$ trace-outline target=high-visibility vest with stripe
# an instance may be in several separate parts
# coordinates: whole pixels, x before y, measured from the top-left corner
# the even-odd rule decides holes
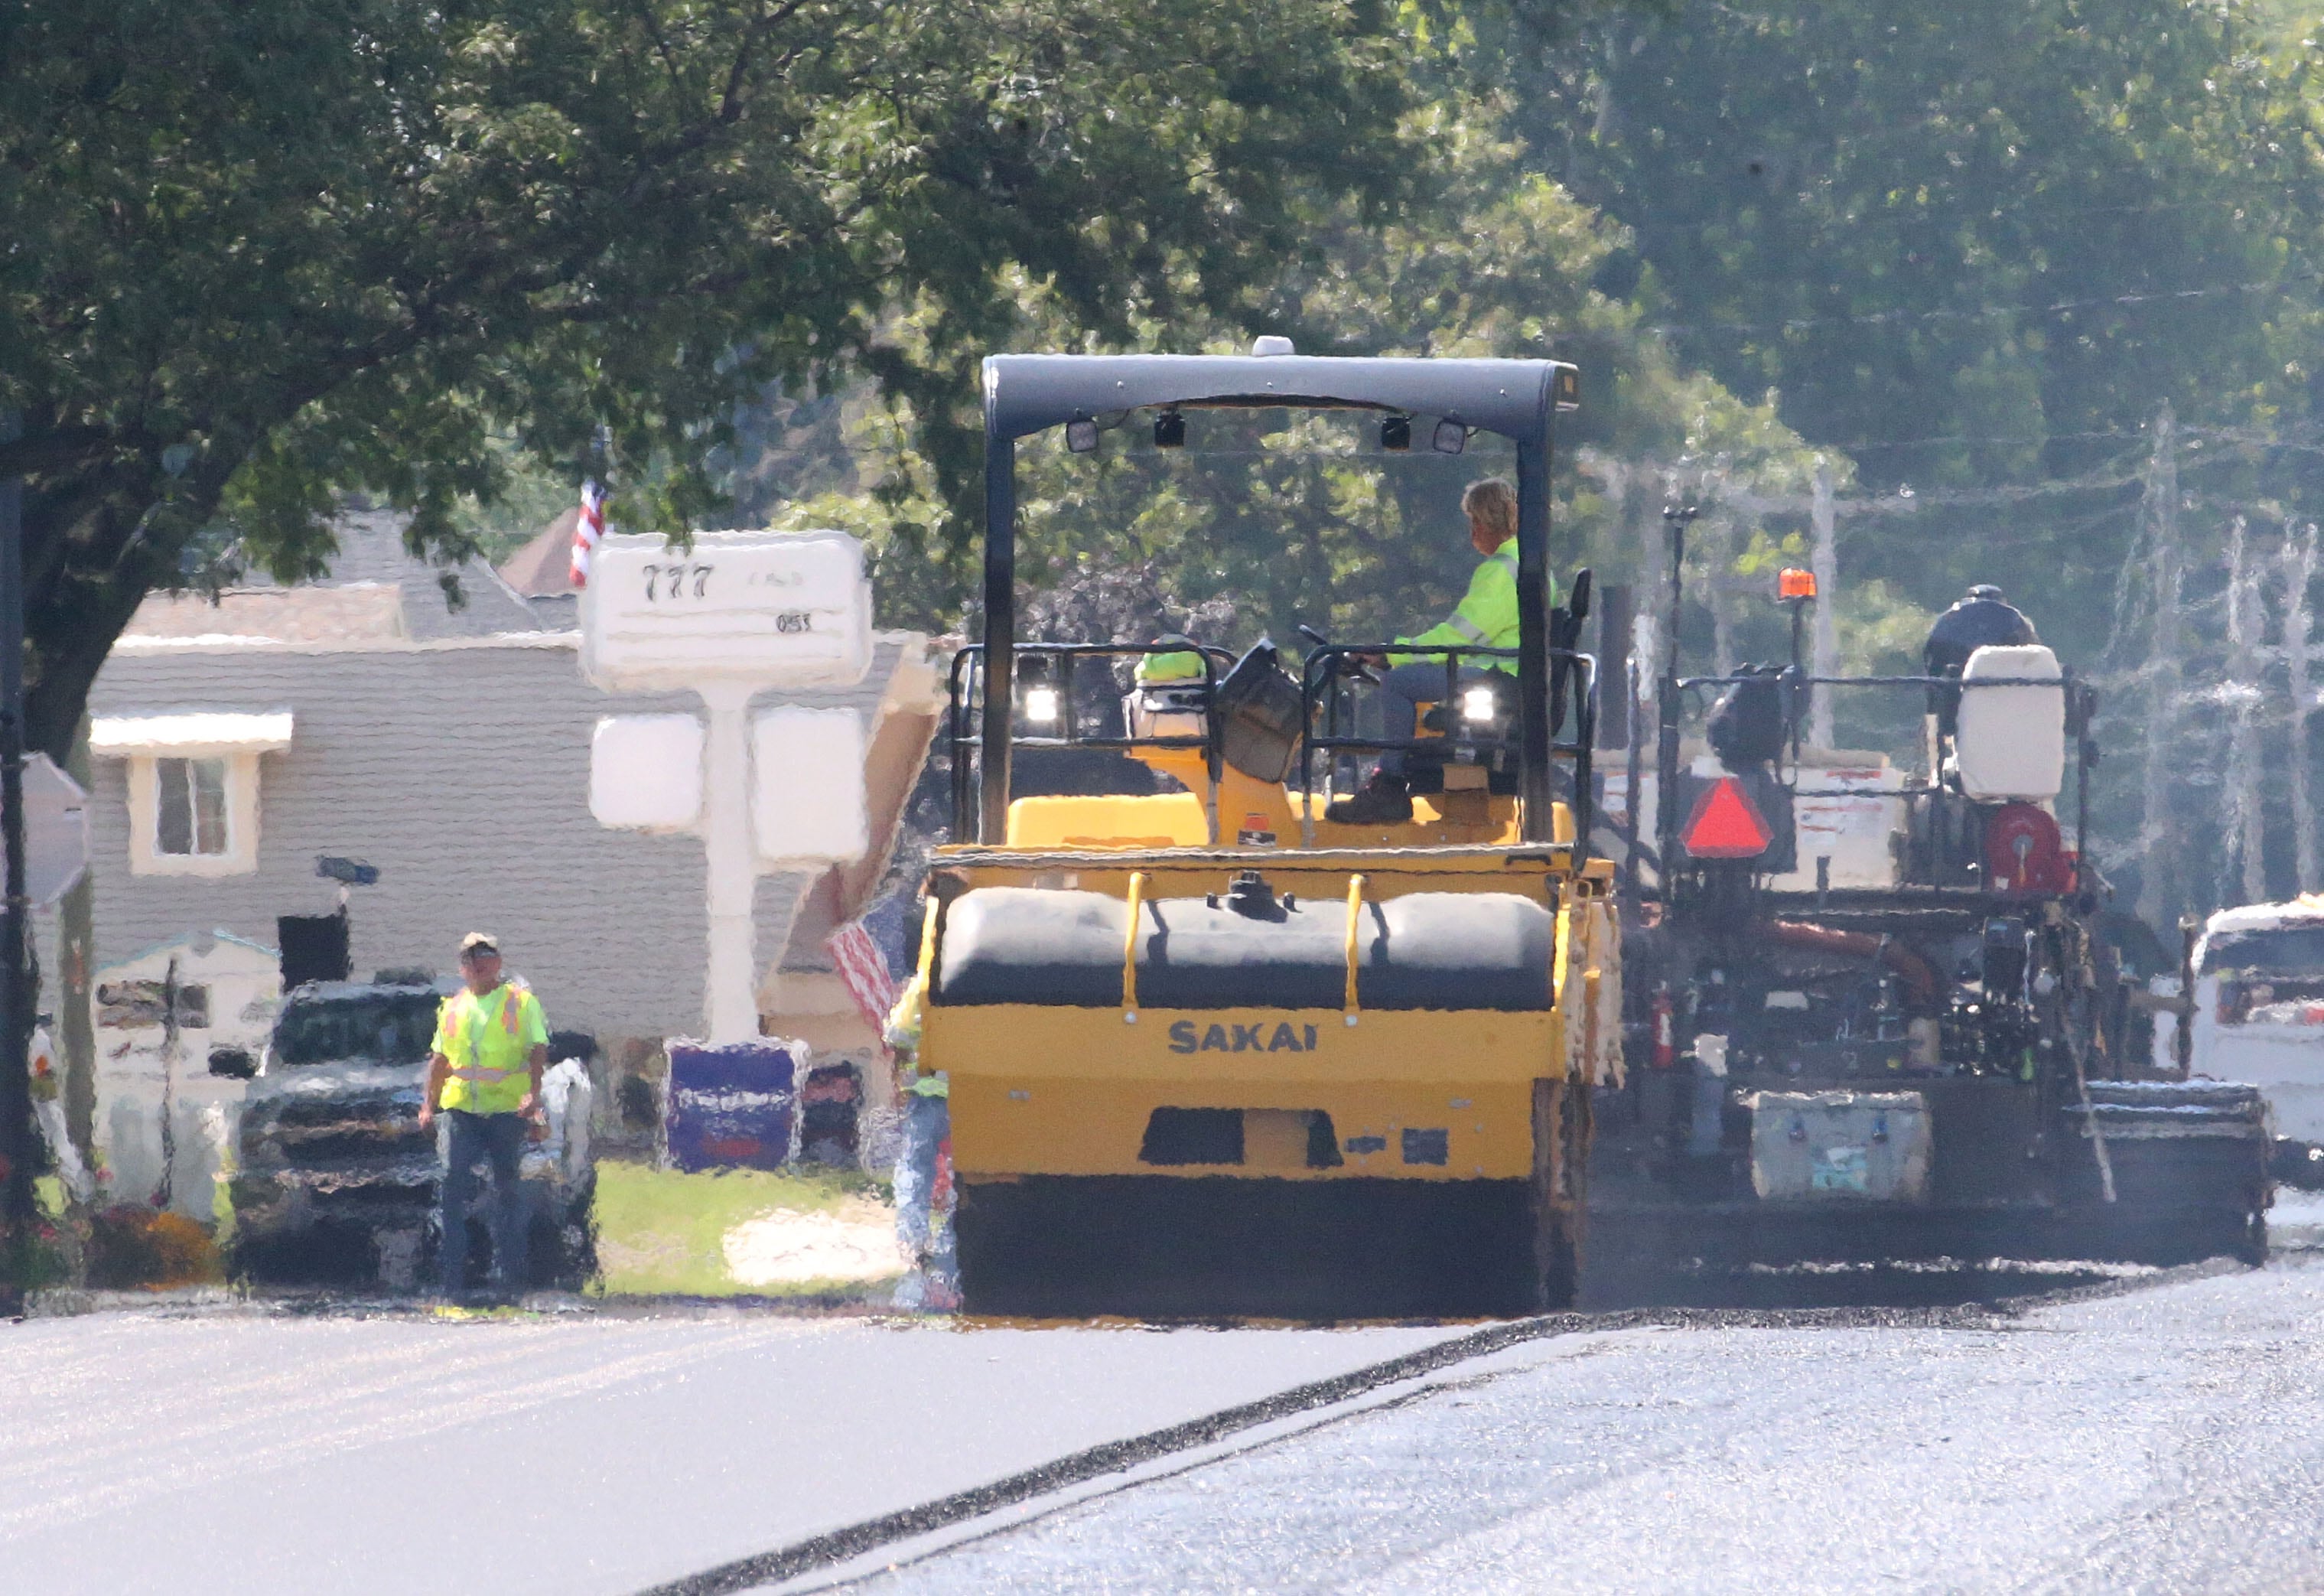
[[[1139,685],[1163,685],[1179,683],[1199,683],[1205,678],[1204,661],[1200,652],[1191,648],[1148,653],[1140,657],[1136,667],[1135,678]]]
[[[1420,645],[1470,646],[1514,649],[1518,645],[1519,618],[1517,587],[1517,554],[1516,539],[1510,538],[1477,566],[1466,593],[1450,618],[1425,632],[1397,641]],[[1467,662],[1478,668],[1514,669],[1511,661],[1485,659]],[[1546,600],[1553,606],[1557,601],[1556,585],[1552,577],[1547,582]],[[1391,656],[1397,664],[1428,657]]]
[[[547,1044],[545,1019],[538,1000],[520,983],[510,979],[480,999],[465,988],[444,1000],[432,1047],[447,1060],[451,1068],[441,1095],[441,1107],[479,1113],[515,1112],[530,1086],[530,1058],[534,1047]]]

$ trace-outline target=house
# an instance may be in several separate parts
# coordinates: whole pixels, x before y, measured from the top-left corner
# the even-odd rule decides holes
[[[353,970],[451,966],[461,933],[484,927],[503,936],[510,967],[531,983],[556,1029],[590,1032],[616,1072],[650,1075],[658,1042],[701,1030],[706,927],[703,847],[695,838],[606,830],[588,806],[590,738],[600,715],[697,707],[685,694],[610,697],[581,677],[573,606],[541,608],[489,567],[441,571],[405,554],[394,517],[371,512],[345,517],[329,580],[293,588],[256,585],[208,599],[157,595],[148,601],[97,678],[90,697],[96,966],[116,965],[196,933],[277,948],[281,918],[332,915],[344,902]],[[844,871],[762,877],[755,899],[763,1031],[809,1038],[820,1064],[877,1061],[878,1038],[831,976],[820,946],[795,946],[794,931],[856,915],[876,889],[938,717],[943,682],[919,634],[881,632],[864,679],[840,690],[766,693],[760,702],[853,707],[867,718],[873,856]],[[347,885],[318,873],[323,859],[357,862],[378,872],[372,884]],[[634,1081],[614,1080],[599,1099],[642,1113]]]
[[[578,506],[567,510],[498,567],[498,577],[530,607],[544,628],[561,630],[578,626],[579,589],[573,585],[570,575],[571,549],[579,517]]]

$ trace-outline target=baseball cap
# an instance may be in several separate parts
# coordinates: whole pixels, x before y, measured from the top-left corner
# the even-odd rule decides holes
[[[480,931],[471,931],[463,937],[460,944],[460,954],[464,958],[475,953],[499,954],[498,938],[492,934]]]

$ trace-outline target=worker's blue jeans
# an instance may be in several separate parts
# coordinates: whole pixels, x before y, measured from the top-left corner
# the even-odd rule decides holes
[[[458,1295],[466,1286],[467,1218],[475,1196],[476,1167],[483,1162],[490,1165],[493,1187],[486,1216],[493,1249],[493,1274],[502,1286],[521,1287],[525,1280],[524,1239],[519,1190],[521,1156],[525,1138],[525,1121],[518,1113],[479,1113],[456,1109],[447,1111],[447,1156],[442,1189],[440,1250],[444,1288],[447,1295]]]
[[[905,1101],[901,1143],[894,1175],[898,1236],[908,1259],[948,1274],[953,1266],[952,1228],[948,1215],[936,1213],[935,1202],[940,1149],[949,1133],[948,1098],[908,1092]]]
[[[1360,715],[1360,735],[1386,742],[1410,741],[1416,735],[1419,704],[1442,702],[1446,697],[1446,670],[1442,660],[1413,661],[1392,668],[1381,676],[1379,687],[1360,700],[1369,715]],[[1393,748],[1381,754],[1377,770],[1384,776],[1400,778],[1405,772],[1405,752]],[[1481,668],[1463,667],[1458,672],[1457,684],[1462,687],[1485,678],[1489,673]]]

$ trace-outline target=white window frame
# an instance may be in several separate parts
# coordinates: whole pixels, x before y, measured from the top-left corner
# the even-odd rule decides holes
[[[260,760],[263,753],[285,752],[291,744],[294,715],[287,709],[259,713],[192,709],[96,715],[90,724],[89,745],[93,756],[124,760],[130,840],[129,868],[133,875],[216,878],[254,873],[258,864]],[[223,853],[164,853],[159,847],[160,761],[165,759],[216,759],[225,761],[226,847]]]
[[[218,878],[255,872],[258,862],[260,753],[244,750],[187,749],[134,754],[128,760],[127,780],[130,827],[130,869],[133,875]],[[220,853],[169,853],[160,849],[160,761],[164,759],[215,759],[225,763],[226,847]]]

